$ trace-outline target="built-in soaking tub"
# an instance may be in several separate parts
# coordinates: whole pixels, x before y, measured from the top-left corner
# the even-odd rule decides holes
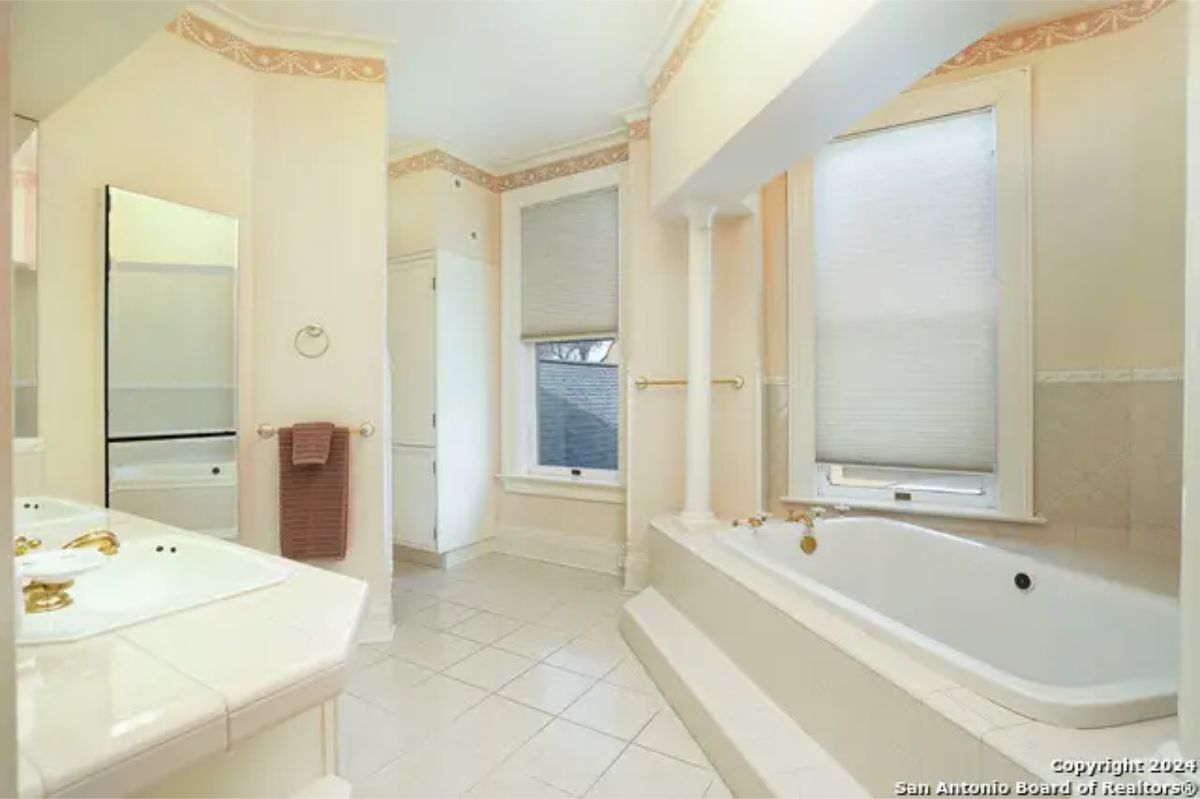
[[[112,466],[109,487],[110,507],[174,526],[223,538],[236,538],[237,488],[236,462],[229,460],[200,460],[134,461]]]
[[[1020,714],[1056,725],[1079,728],[1108,726],[1175,714],[1176,701],[1179,622],[1178,604],[1171,598],[1049,564],[1007,550],[904,523],[874,518],[823,519],[817,526],[818,548],[809,556],[799,549],[801,525],[772,521],[759,528],[740,527],[718,534],[719,540],[758,565],[786,579],[798,591],[965,686]]]

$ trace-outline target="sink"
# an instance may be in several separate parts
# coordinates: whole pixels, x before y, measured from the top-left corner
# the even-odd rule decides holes
[[[54,497],[39,496],[17,497],[14,501],[14,529],[19,534],[25,534],[32,530],[51,525],[70,522],[86,525],[97,525],[103,523],[107,515],[105,509],[94,506]]]
[[[69,591],[75,602],[63,609],[34,614],[24,613],[16,644],[26,645],[77,640],[286,581],[293,571],[284,563],[246,548],[190,534],[170,532],[171,528],[154,524],[166,531],[122,540],[118,553],[106,559],[103,567],[79,576]]]

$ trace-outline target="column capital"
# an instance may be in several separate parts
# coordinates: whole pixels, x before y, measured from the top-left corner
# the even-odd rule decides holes
[[[693,204],[688,206],[686,213],[690,229],[707,229],[712,227],[712,223],[716,211],[716,207],[711,205],[705,205]]]

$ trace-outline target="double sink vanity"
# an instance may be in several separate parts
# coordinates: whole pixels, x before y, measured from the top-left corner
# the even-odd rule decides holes
[[[51,498],[19,498],[15,518],[18,582],[24,584],[16,621],[19,784],[20,796],[119,796],[348,795],[348,786],[336,776],[336,723],[334,698],[341,690],[366,597],[366,585],[361,581],[117,511]]]

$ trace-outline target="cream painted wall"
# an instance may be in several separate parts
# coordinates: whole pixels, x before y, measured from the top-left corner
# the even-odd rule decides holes
[[[1035,359],[1038,370],[1138,368],[1179,368],[1182,364],[1183,333],[1184,183],[1186,41],[1185,4],[1175,4],[1128,31],[1001,61],[989,67],[962,71],[921,82],[922,87],[1028,65],[1033,75],[1033,232]]]
[[[11,548],[5,545],[0,552],[0,796],[17,796],[17,752],[16,725],[14,619],[14,590],[13,556]],[[12,438],[11,361],[11,298],[7,280],[0,287],[0,507],[11,508],[12,490]],[[6,120],[11,118],[9,47],[10,5],[4,5],[0,10],[0,112]],[[11,254],[9,199],[5,191],[5,198],[0,199],[0,262],[7,271],[12,269]],[[11,514],[5,513],[0,521],[0,539],[8,541],[13,535]],[[10,126],[5,126],[0,136],[0,152],[9,152]],[[9,166],[6,162],[0,169],[0,185],[9,185]]]
[[[388,253],[390,257],[433,249],[441,249],[490,264],[499,264],[499,195],[472,182],[437,167],[389,181],[389,236]]]
[[[240,417],[242,463],[251,467],[239,473],[242,541],[271,551],[277,547],[277,447],[252,433],[258,422],[286,425],[297,421],[326,419],[351,426],[367,420],[379,429],[372,438],[351,438],[350,544],[345,562],[321,564],[370,582],[369,622],[390,619],[391,533],[390,481],[385,479],[390,426],[386,381],[386,268],[387,248],[386,101],[384,85],[254,74],[253,143],[254,194],[250,217],[255,225],[251,252],[252,296],[240,298],[248,312],[251,371],[242,385],[252,385],[249,407]],[[330,336],[330,350],[320,359],[305,359],[293,349],[294,332],[308,323],[322,324]]]
[[[103,187],[108,184],[233,216],[240,221],[240,263],[250,265],[254,83],[249,71],[164,32],[157,35],[41,123],[39,310],[40,432],[45,443],[45,488],[50,493],[92,502],[103,502],[102,329]],[[247,320],[250,269],[241,270],[242,319]],[[243,364],[242,385],[249,385],[249,364]]]
[[[253,433],[260,421],[280,425],[308,419],[374,423],[380,431],[374,438],[352,440],[349,554],[343,563],[322,565],[368,580],[371,590],[370,622],[380,635],[390,623],[390,496],[384,477],[389,418],[385,401],[386,141],[384,86],[254,73],[169,34],[161,32],[42,123],[40,302],[42,411],[46,492],[93,502],[103,501],[101,317],[102,301],[102,190],[105,183],[227,215],[239,220],[239,524],[243,542],[268,550],[277,549],[276,446]],[[291,347],[295,330],[311,321],[325,325],[333,339],[329,355],[315,361],[301,358]]]

